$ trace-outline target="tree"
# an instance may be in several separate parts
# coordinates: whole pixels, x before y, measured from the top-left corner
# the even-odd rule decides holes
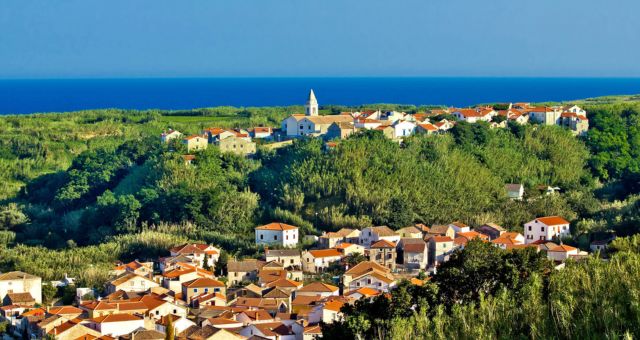
[[[228,254],[224,249],[221,249],[220,254],[218,260],[215,264],[215,275],[218,276],[225,276],[227,273]]]
[[[175,329],[173,325],[172,316],[172,314],[168,314],[170,315],[164,316],[167,318],[167,322],[165,332],[165,340],[174,340],[175,336]]]
[[[205,253],[204,255],[203,262],[203,266],[202,266],[204,270],[210,271],[211,270],[211,266],[209,264],[209,255]]]
[[[49,283],[47,283],[42,285],[42,295],[43,301],[45,305],[51,305],[58,291],[56,287]]]
[[[18,226],[28,222],[28,218],[21,210],[16,203],[9,203],[8,205],[0,207],[0,230],[11,230]]]

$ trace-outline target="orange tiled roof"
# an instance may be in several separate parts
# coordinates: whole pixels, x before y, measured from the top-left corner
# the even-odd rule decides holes
[[[549,216],[547,217],[542,217],[536,218],[536,220],[546,225],[551,226],[558,225],[569,224],[569,222],[563,218],[559,216]]]
[[[273,222],[262,226],[256,227],[257,230],[277,230],[281,231],[286,230],[293,230],[298,229],[297,227],[290,225],[282,223],[277,222]]]
[[[310,250],[309,252],[314,258],[333,257],[340,257],[343,255],[336,249],[332,248],[330,249]]]

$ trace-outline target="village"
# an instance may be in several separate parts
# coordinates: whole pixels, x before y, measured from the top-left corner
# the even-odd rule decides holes
[[[19,271],[0,273],[0,319],[8,322],[13,335],[33,338],[72,339],[165,339],[170,332],[176,339],[315,339],[322,335],[321,326],[342,319],[341,308],[346,304],[387,294],[403,280],[421,286],[457,251],[464,249],[469,242],[485,242],[504,250],[530,248],[543,253],[560,271],[568,259],[579,260],[591,254],[562,243],[570,234],[570,222],[560,216],[538,217],[523,225],[523,235],[491,222],[473,227],[459,221],[438,225],[417,224],[394,230],[387,226],[366,227],[361,230],[345,228],[317,236],[301,234],[297,226],[276,221],[255,228],[255,243],[263,254],[258,258],[232,258],[226,264],[219,261],[222,250],[218,245],[187,243],[167,249],[167,257],[138,259],[131,262],[114,264],[111,280],[104,283],[103,289],[75,286],[75,280],[62,272],[60,281],[43,283],[40,277]],[[223,152],[249,155],[256,153],[256,139],[288,144],[293,139],[305,137],[322,137],[328,147],[358,131],[380,130],[387,138],[398,141],[417,133],[443,133],[462,120],[469,123],[486,122],[493,128],[505,128],[508,121],[523,125],[534,121],[542,124],[566,126],[576,135],[584,134],[588,128],[586,113],[579,106],[535,107],[525,103],[509,104],[509,109],[496,111],[491,107],[438,109],[427,113],[364,111],[321,116],[315,94],[311,89],[303,114],[294,114],[283,121],[280,129],[261,127],[246,129],[208,128],[198,135],[186,136],[175,130],[162,133],[162,143],[182,142],[190,153],[182,156],[188,165],[200,151],[214,144]],[[75,289],[73,304],[43,305],[43,284]],[[511,200],[522,200],[524,196],[523,184],[507,184],[504,191]],[[605,252],[609,239],[591,243],[591,252]],[[431,120],[440,115],[448,115],[456,120]],[[546,187],[546,195],[555,195],[558,188]],[[218,275],[214,275],[214,268],[221,267]]]
[[[505,110],[497,110],[490,106],[480,106],[472,108],[451,108],[435,109],[425,112],[408,113],[395,111],[367,110],[355,112],[342,112],[336,115],[319,115],[319,104],[314,92],[310,90],[304,109],[304,113],[294,114],[283,120],[279,129],[268,127],[262,127],[227,129],[215,127],[205,129],[199,134],[185,136],[177,130],[168,130],[161,134],[161,141],[167,143],[173,140],[178,140],[186,146],[188,153],[205,149],[210,145],[217,145],[222,152],[230,152],[243,155],[250,155],[256,152],[256,140],[282,145],[287,145],[291,140],[306,137],[316,137],[324,139],[328,148],[335,146],[337,141],[344,139],[357,132],[365,130],[379,131],[387,138],[400,142],[405,138],[415,134],[427,134],[444,133],[460,122],[474,123],[485,122],[492,128],[506,128],[509,122],[520,124],[532,123],[562,126],[579,136],[586,134],[590,125],[585,110],[576,105],[542,106],[534,106],[529,103],[510,103]],[[187,156],[185,160],[190,161],[193,157]]]
[[[544,253],[559,271],[568,259],[577,260],[591,255],[574,247],[563,244],[562,239],[569,235],[569,222],[560,216],[548,216],[534,219],[523,226],[524,234],[508,231],[497,224],[489,223],[473,228],[459,221],[444,225],[417,224],[396,230],[383,226],[355,229],[343,229],[318,236],[301,236],[297,226],[276,222],[255,227],[255,243],[265,249],[261,258],[228,259],[224,276],[214,276],[213,269],[217,264],[222,249],[213,245],[198,243],[181,244],[167,250],[168,256],[114,264],[111,281],[106,282],[103,291],[75,286],[74,279],[67,277],[49,284],[76,288],[74,302],[69,305],[42,305],[42,278],[26,273],[17,271],[0,274],[0,318],[9,322],[14,334],[20,336],[26,334],[31,338],[70,339],[165,339],[168,326],[176,339],[315,339],[321,335],[321,325],[342,319],[341,306],[388,293],[402,281],[407,280],[414,285],[421,285],[455,252],[463,248],[470,242],[486,242],[502,249],[515,251],[528,247]],[[591,252],[604,252],[609,241],[591,243]],[[337,276],[322,276],[336,269],[343,274]],[[300,247],[303,239],[313,244],[307,249]]]

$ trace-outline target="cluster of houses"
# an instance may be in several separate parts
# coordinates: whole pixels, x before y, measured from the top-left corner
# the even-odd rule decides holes
[[[258,139],[271,141],[304,137],[320,137],[326,140],[344,139],[354,133],[364,130],[372,130],[381,131],[388,139],[399,140],[416,133],[432,134],[445,132],[450,129],[459,121],[464,121],[469,123],[486,122],[493,128],[505,128],[510,121],[520,124],[531,122],[547,125],[559,125],[567,128],[577,135],[583,135],[588,131],[589,125],[585,110],[576,105],[536,106],[526,103],[510,103],[506,110],[497,110],[490,106],[480,106],[473,108],[456,108],[434,109],[428,112],[409,113],[393,111],[367,110],[352,112],[345,112],[335,115],[319,115],[319,107],[315,92],[311,90],[304,108],[305,113],[293,114],[282,121],[280,130],[267,127],[257,127],[250,129],[234,129],[208,128],[195,135],[185,136],[175,130],[169,130],[161,134],[161,139],[164,143],[178,138],[186,145],[189,152],[206,149],[210,144],[217,145],[222,151],[245,155],[254,154],[257,146],[251,139]],[[454,117],[449,119],[433,119],[444,115]]]
[[[525,124],[529,121],[547,125],[556,125],[565,126],[578,135],[584,134],[588,129],[589,125],[585,110],[576,105],[550,106],[533,106],[529,103],[510,103],[507,110],[496,110],[490,106],[481,106],[474,108],[458,108],[434,109],[429,112],[409,113],[393,111],[369,110],[358,112],[343,112],[337,115],[318,115],[318,102],[312,89],[305,105],[305,114],[294,114],[282,121],[281,128],[283,135],[292,138],[307,136],[323,137],[328,140],[337,139],[343,139],[360,130],[378,130],[391,139],[401,139],[415,133],[424,133],[429,134],[447,131],[453,127],[458,121],[465,121],[472,124],[480,121],[489,122],[492,128],[505,128],[508,121]],[[449,115],[455,118],[450,120],[442,119],[436,121],[431,119],[444,115]]]
[[[218,264],[221,249],[208,244],[192,243],[179,245],[168,250],[169,255],[146,262],[117,263],[112,270],[112,279],[106,283],[104,292],[98,293],[88,288],[76,288],[75,302],[71,305],[42,306],[42,282],[40,278],[23,272],[0,273],[0,319],[10,322],[13,333],[33,338],[80,339],[164,339],[170,326],[176,339],[314,339],[321,336],[321,324],[342,319],[341,307],[362,299],[370,299],[393,290],[400,280],[408,279],[411,284],[422,285],[425,281],[417,278],[423,274],[432,273],[456,251],[476,239],[503,249],[533,248],[544,253],[560,267],[568,259],[585,257],[587,253],[562,243],[562,239],[569,234],[569,222],[558,216],[535,218],[524,225],[524,234],[508,231],[496,224],[489,223],[473,228],[461,222],[429,226],[418,224],[397,230],[384,226],[368,227],[361,230],[345,228],[316,237],[313,249],[301,250],[299,228],[288,224],[275,222],[255,227],[255,242],[265,248],[261,258],[229,259],[224,269],[225,275],[216,276],[213,270]],[[73,279],[66,277],[58,285],[73,285]],[[604,250],[606,243],[595,244],[597,250]]]
[[[220,148],[221,152],[229,152],[242,155],[250,155],[256,153],[256,144],[253,139],[259,139],[270,140],[273,135],[273,129],[269,127],[257,127],[250,129],[226,129],[214,127],[205,129],[199,134],[185,136],[177,130],[171,130],[166,131],[161,134],[161,142],[168,143],[173,140],[180,140],[186,147],[188,152],[192,152],[206,149],[210,145],[214,145]]]

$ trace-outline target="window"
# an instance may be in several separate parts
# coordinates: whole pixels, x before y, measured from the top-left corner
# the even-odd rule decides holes
[[[220,292],[220,289],[218,288],[214,288],[214,293],[216,293]]]
[[[277,235],[274,235],[274,240],[277,240]]]
[[[528,226],[528,230],[531,231],[532,231],[532,227],[530,226]]]
[[[204,288],[204,293],[208,293],[208,288]]]
[[[371,284],[371,279],[367,279],[367,284]]]
[[[304,128],[304,126],[302,125],[300,125],[300,129],[303,130]]]
[[[545,231],[544,227],[541,227],[541,231],[544,232]]]
[[[292,259],[290,259],[290,264],[293,264],[294,262],[294,260]]]
[[[194,293],[197,293],[198,291],[197,287],[196,289],[195,287],[193,290]]]
[[[260,236],[261,241],[262,240],[264,239],[264,235],[262,233]]]
[[[175,309],[173,309],[173,314],[177,314],[177,310]]]

